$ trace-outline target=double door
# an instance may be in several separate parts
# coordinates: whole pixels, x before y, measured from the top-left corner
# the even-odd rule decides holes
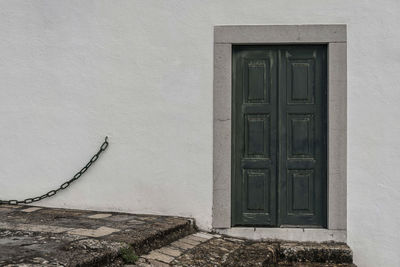
[[[296,45],[291,46],[233,46],[232,64],[232,182],[232,226],[301,227],[326,227],[327,199],[327,74],[327,48],[323,45]]]

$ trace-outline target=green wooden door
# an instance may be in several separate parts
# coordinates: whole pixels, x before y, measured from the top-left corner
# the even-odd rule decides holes
[[[233,46],[233,61],[232,158],[232,225],[255,226],[294,226],[326,227],[326,120],[326,47],[321,45],[299,46]]]
[[[277,50],[265,47],[235,47],[233,60],[233,107],[234,113],[232,119],[234,132],[233,151],[233,178],[233,203],[234,209],[232,222],[236,225],[276,225],[277,215],[277,157],[277,119],[278,115],[277,104],[277,61]]]

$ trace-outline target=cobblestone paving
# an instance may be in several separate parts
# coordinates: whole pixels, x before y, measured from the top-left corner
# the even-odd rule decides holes
[[[74,210],[44,208],[25,206],[12,206],[0,205],[0,266],[119,266],[123,265],[120,256],[120,249],[129,246],[138,254],[145,253],[156,247],[160,247],[193,232],[193,226],[191,220],[185,218],[162,216],[140,215],[121,213]]]
[[[137,266],[145,267],[156,266],[162,267],[169,266],[276,266],[305,266],[323,267],[338,266],[353,266],[351,250],[345,244],[331,243],[322,243],[324,244],[269,241],[257,242],[233,238],[201,232],[190,235],[172,243],[169,245],[152,251],[148,254],[141,256],[137,262]]]

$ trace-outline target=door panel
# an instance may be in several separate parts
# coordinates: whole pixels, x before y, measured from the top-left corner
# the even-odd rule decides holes
[[[257,226],[311,226],[322,227],[326,226],[326,46],[306,46],[234,46],[233,50],[232,135],[232,225]]]
[[[279,123],[279,135],[280,139],[279,148],[279,225],[290,226],[326,227],[326,100],[326,51],[324,46],[286,46],[279,49]]]
[[[270,158],[269,152],[270,148],[269,139],[271,127],[270,123],[270,119],[268,114],[255,115],[256,114],[249,114],[245,116],[245,156],[248,158],[255,157],[266,158]]]
[[[289,159],[300,158],[315,158],[314,151],[314,134],[315,130],[314,123],[314,118],[313,114],[299,114],[293,113],[291,114],[287,114],[288,118],[287,119],[287,134],[288,144],[287,151]]]
[[[270,64],[269,59],[255,59],[246,58],[244,61],[244,73],[243,71],[244,78],[244,83],[245,103],[268,103],[269,97],[269,89],[268,84],[271,78],[269,74],[270,74]]]
[[[244,48],[235,49],[233,60],[234,77],[233,104],[235,114],[232,121],[233,128],[237,130],[233,132],[233,176],[232,184],[234,198],[232,205],[233,209],[232,224],[237,225],[248,225],[271,226],[276,225],[277,216],[276,209],[276,176],[277,126],[277,69],[277,54],[275,49],[252,47]]]
[[[310,215],[314,214],[314,170],[288,170],[288,191],[291,192],[288,196],[288,213],[292,215],[301,214],[306,214]]]
[[[315,67],[313,59],[288,59],[288,67],[286,71],[287,79],[287,104],[314,104],[314,67]]]

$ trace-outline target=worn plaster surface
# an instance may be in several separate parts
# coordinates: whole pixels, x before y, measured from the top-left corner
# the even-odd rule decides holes
[[[347,185],[347,239],[354,252],[356,263],[365,267],[400,266],[400,190],[399,167],[400,157],[400,92],[399,88],[400,58],[400,0],[377,1],[319,0],[296,1],[290,0],[264,0],[242,1],[234,0],[170,1],[148,0],[92,1],[43,0],[39,1],[0,1],[0,82],[1,169],[0,186],[2,199],[23,198],[41,194],[60,184],[91,155],[104,134],[110,136],[110,148],[92,170],[69,191],[58,194],[42,204],[62,207],[104,210],[121,210],[138,213],[165,213],[195,218],[201,229],[211,229],[212,189],[213,29],[214,25],[321,24],[348,24],[348,78]]]

